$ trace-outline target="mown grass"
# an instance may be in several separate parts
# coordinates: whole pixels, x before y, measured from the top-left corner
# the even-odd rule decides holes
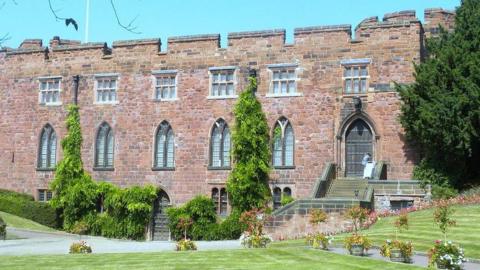
[[[304,248],[268,248],[266,249],[249,249],[182,252],[142,253],[120,254],[108,254],[29,256],[0,256],[0,269],[24,269],[28,266],[34,266],[34,269],[263,269],[323,269],[342,270],[347,269],[351,270],[364,269],[396,269],[400,270],[415,269],[423,269],[412,265],[398,264],[373,259],[334,254],[334,253]]]
[[[459,244],[465,251],[465,255],[470,258],[480,259],[480,205],[469,205],[467,206],[454,206],[455,212],[453,216],[457,223],[457,226],[450,228],[447,232],[447,239]],[[433,245],[434,241],[438,239],[443,240],[444,238],[438,227],[433,220],[433,209],[414,212],[409,214],[409,229],[401,233],[398,233],[398,239],[413,241],[415,251],[427,252]],[[379,246],[383,244],[386,239],[395,239],[395,226],[394,228],[395,217],[390,217],[386,218],[382,218],[369,229],[359,232],[365,234],[373,241],[374,245]],[[291,241],[279,242],[272,244],[277,247],[294,246],[300,246],[305,245],[303,240],[295,240]],[[334,245],[343,245],[343,238],[350,234],[335,235]]]
[[[52,228],[42,225],[33,221],[16,216],[8,213],[2,212],[0,210],[0,216],[9,227],[32,230],[49,232],[53,232],[57,231]]]

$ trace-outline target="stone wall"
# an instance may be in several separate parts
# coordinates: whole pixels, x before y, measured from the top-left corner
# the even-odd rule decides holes
[[[375,159],[387,161],[389,177],[408,180],[417,157],[405,140],[398,119],[400,104],[398,95],[392,87],[393,82],[407,84],[413,81],[413,63],[419,63],[423,37],[421,22],[410,12],[388,15],[380,22],[374,19],[365,20],[355,28],[353,39],[350,25],[311,27],[294,29],[294,44],[285,44],[285,30],[275,30],[234,33],[228,34],[228,47],[220,48],[220,35],[205,35],[174,37],[168,39],[168,48],[162,52],[160,39],[151,39],[114,42],[111,48],[103,43],[83,43],[55,38],[45,48],[41,40],[33,39],[25,40],[18,49],[1,49],[0,55],[0,187],[37,195],[37,189],[46,188],[54,173],[36,170],[40,131],[45,124],[50,123],[60,139],[65,135],[66,106],[73,98],[73,75],[81,75],[78,96],[84,141],[82,155],[86,170],[97,180],[111,182],[122,186],[152,184],[164,188],[174,204],[183,203],[197,194],[210,194],[211,187],[224,185],[230,170],[208,170],[210,131],[216,119],[223,118],[231,127],[233,123],[232,109],[237,99],[209,99],[209,67],[237,66],[237,93],[246,86],[249,69],[256,69],[259,81],[257,95],[262,104],[271,128],[282,115],[292,123],[295,135],[295,168],[272,171],[272,185],[279,184],[290,186],[296,199],[308,196],[316,179],[321,175],[325,162],[342,163],[342,147],[337,143],[342,121],[341,111],[345,104],[351,103],[351,97],[342,94],[342,60],[355,59],[369,59],[369,91],[361,97],[364,104],[364,113],[370,117],[376,129]],[[154,134],[158,126],[164,119],[172,125],[175,136],[175,171],[152,171]],[[293,97],[268,97],[271,75],[268,70],[268,64],[293,63],[298,65],[297,91],[302,95]],[[93,171],[94,143],[97,129],[104,120],[109,123],[115,134],[114,171]],[[154,88],[152,74],[153,70],[177,70],[177,101],[157,101],[153,99]],[[118,73],[117,104],[104,105],[94,104],[94,87],[95,75],[101,73]],[[39,104],[39,76],[62,76],[61,106],[44,106]],[[57,159],[63,156],[58,142]]]

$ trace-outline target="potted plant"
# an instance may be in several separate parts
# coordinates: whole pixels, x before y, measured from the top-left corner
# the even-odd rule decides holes
[[[372,244],[371,242],[366,236],[357,234],[358,233],[353,233],[352,235],[345,238],[345,243],[344,245],[351,255],[358,256],[364,256],[367,251],[371,248]]]
[[[264,216],[266,215],[265,210],[257,209],[255,208],[242,214],[239,221],[246,225],[247,229],[241,237],[241,242],[244,247],[251,248],[265,248],[273,240],[270,236],[263,233],[263,229],[266,217]]]
[[[407,263],[411,262],[411,257],[413,254],[413,247],[412,243],[408,241],[406,242],[398,240],[397,240],[392,241],[388,240],[381,246],[380,250],[380,254],[385,257],[389,257],[392,262],[403,262]]]
[[[317,225],[319,230],[315,233],[307,235],[306,240],[307,244],[308,244],[314,248],[318,249],[320,248],[326,250],[328,250],[328,246],[330,245],[333,240],[333,237],[328,235],[328,236],[321,232],[321,224],[325,222],[326,222],[328,216],[327,215],[322,209],[314,209],[310,212],[310,216],[309,223],[313,225],[313,226]]]
[[[197,250],[195,243],[187,238],[187,230],[193,225],[193,221],[190,216],[186,215],[184,215],[179,218],[179,221],[177,227],[182,230],[183,230],[184,234],[184,238],[177,242],[176,247],[176,251],[180,251]]]
[[[369,239],[365,236],[361,235],[357,233],[361,226],[363,222],[367,219],[368,215],[368,210],[360,207],[361,206],[355,206],[349,209],[348,209],[346,213],[346,217],[351,219],[353,224],[354,233],[350,236],[345,239],[345,247],[352,255],[359,256],[363,256],[367,250],[371,247],[371,243]]]
[[[463,249],[449,241],[447,242],[443,242],[440,240],[436,240],[434,246],[430,249],[428,253],[429,261],[429,267],[433,267],[435,266],[439,269],[445,269],[458,270],[462,269],[462,265],[465,261],[464,253]]]

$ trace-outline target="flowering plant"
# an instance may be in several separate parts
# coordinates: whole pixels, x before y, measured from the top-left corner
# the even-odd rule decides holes
[[[352,251],[352,246],[355,245],[362,245],[365,251],[371,248],[372,244],[371,240],[370,240],[365,236],[355,233],[354,233],[350,236],[345,238],[344,243],[345,248],[351,253]]]
[[[318,249],[320,248],[324,250],[328,250],[328,247],[332,242],[334,238],[330,235],[326,235],[322,233],[316,233],[314,234],[308,234],[306,237],[306,243],[314,248]]]
[[[266,248],[266,247],[268,243],[272,242],[272,238],[268,235],[264,234],[258,235],[253,235],[243,234],[240,238],[241,243],[244,247],[251,248]]]
[[[434,246],[430,249],[428,253],[429,259],[429,266],[432,267],[435,265],[439,268],[458,270],[462,269],[461,264],[466,261],[464,254],[463,249],[449,241],[447,242],[443,242],[440,240],[436,240]]]
[[[88,253],[92,253],[92,249],[86,242],[82,240],[82,241],[72,243],[72,244],[70,247],[69,253],[72,254],[79,254],[77,253],[83,254]]]
[[[243,213],[241,216],[239,221],[247,226],[247,229],[241,237],[241,242],[244,247],[253,248],[264,248],[273,240],[270,236],[263,233],[263,229],[265,221],[265,210],[257,209],[253,209]]]
[[[195,245],[194,241],[187,239],[183,239],[179,241],[178,241],[176,245],[176,251],[184,251],[193,250],[197,250],[196,243]]]
[[[402,256],[405,260],[409,260],[413,254],[413,246],[411,242],[409,241],[405,242],[397,240],[392,241],[388,240],[381,246],[380,250],[380,254],[384,257],[391,257],[391,251],[395,249],[400,250],[400,252]]]

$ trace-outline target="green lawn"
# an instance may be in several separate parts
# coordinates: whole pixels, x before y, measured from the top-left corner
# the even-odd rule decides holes
[[[8,213],[2,212],[0,210],[0,216],[9,227],[13,227],[22,229],[26,229],[40,231],[53,232],[57,230],[55,230],[49,227],[40,224],[33,221],[16,216]]]
[[[464,248],[466,257],[480,259],[480,205],[471,205],[467,206],[454,206],[455,212],[454,217],[457,222],[457,226],[452,228],[447,231],[447,239],[459,244]],[[413,242],[415,250],[425,252],[433,246],[433,242],[437,239],[443,240],[443,235],[433,220],[433,209],[414,212],[409,214],[409,230],[399,234],[399,239],[404,240],[409,240]],[[395,232],[393,224],[396,217],[389,217],[387,218],[382,218],[369,229],[360,232],[369,236],[377,246],[382,245],[386,239],[395,239]],[[278,247],[290,246],[304,246],[304,240],[294,240],[292,241],[279,242],[272,244]],[[347,234],[335,236],[334,245],[343,245],[343,239]]]
[[[263,269],[337,269],[342,270],[347,269],[351,270],[360,269],[423,269],[414,266],[387,262],[366,258],[355,257],[347,255],[339,255],[328,252],[303,248],[269,248],[267,249],[251,249],[183,252],[144,253],[124,254],[100,254],[78,255],[30,256],[0,256],[0,269],[25,269],[26,265],[32,266],[36,269]]]

